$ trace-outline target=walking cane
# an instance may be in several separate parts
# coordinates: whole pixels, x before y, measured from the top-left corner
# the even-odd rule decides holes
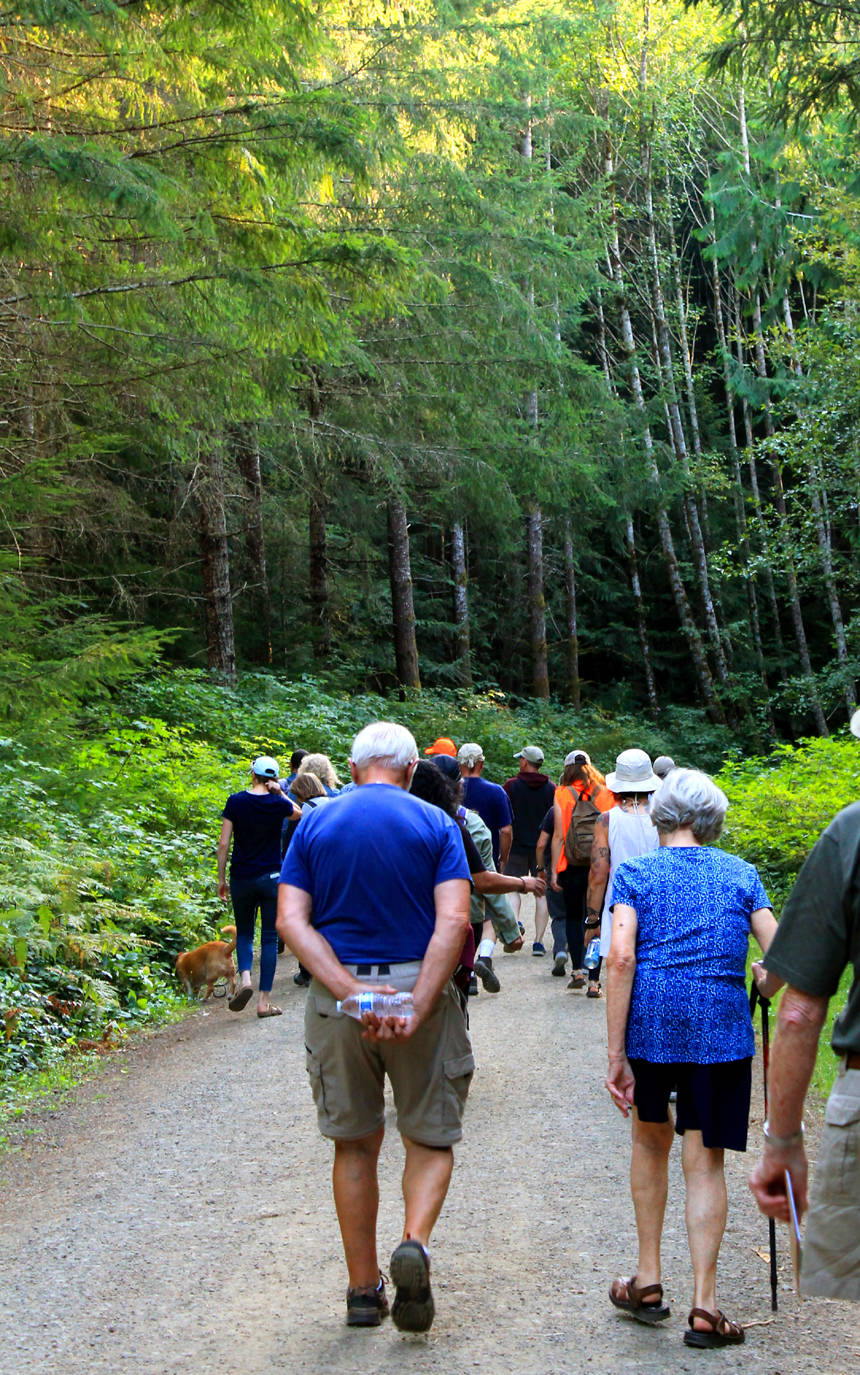
[[[762,1036],[763,1086],[765,1120],[768,1116],[769,1033],[769,1000],[762,997],[753,981],[750,993],[750,1013],[754,1017],[756,1001],[761,1005]],[[776,1237],[775,1220],[769,1217],[770,1280],[771,1292],[771,1312],[778,1312],[777,1286]]]

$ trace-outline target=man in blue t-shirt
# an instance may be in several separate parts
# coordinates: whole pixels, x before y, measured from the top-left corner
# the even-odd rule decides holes
[[[463,782],[463,802],[466,807],[477,812],[489,829],[492,837],[493,859],[497,869],[503,869],[507,861],[511,846],[513,831],[513,811],[507,794],[501,786],[493,783],[483,777],[484,755],[478,743],[466,743],[461,746],[457,756]]]
[[[402,726],[381,722],[365,728],[355,739],[349,766],[357,789],[333,805],[310,812],[296,832],[280,873],[278,932],[313,977],[305,1017],[307,1063],[321,1132],[335,1142],[333,1186],[349,1276],[347,1323],[360,1326],[377,1326],[389,1310],[376,1250],[377,1164],[384,1131],[384,1076],[391,1082],[406,1158],[403,1182],[405,1217],[403,1239],[391,1257],[390,1274],[396,1286],[392,1317],[401,1330],[427,1331],[434,1317],[427,1244],[448,1189],[474,1062],[460,998],[451,980],[469,928],[470,873],[460,830],[453,818],[408,794],[418,755],[415,739]],[[412,992],[414,1014],[407,1019],[365,1013],[360,1022],[343,1014],[337,1003],[370,988]]]

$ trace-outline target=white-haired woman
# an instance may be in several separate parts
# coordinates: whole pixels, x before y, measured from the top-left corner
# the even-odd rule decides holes
[[[660,784],[660,779],[652,769],[650,757],[644,750],[632,748],[617,755],[615,769],[606,779],[606,786],[615,796],[618,804],[597,818],[592,846],[586,898],[585,941],[599,937],[599,954],[602,960],[608,956],[611,940],[613,888],[613,876],[622,863],[657,849],[658,837],[650,816],[650,797]],[[597,966],[589,969],[587,997],[601,997],[599,960]]]
[[[744,978],[750,931],[765,952],[777,928],[767,896],[755,867],[715,847],[728,805],[725,795],[704,773],[678,768],[669,774],[653,797],[650,815],[660,837],[660,849],[622,864],[614,875],[612,933],[607,994],[609,1065],[606,1086],[625,1117],[633,1107],[631,1181],[639,1248],[635,1275],[612,1282],[611,1303],[649,1325],[669,1316],[660,1281],[660,1242],[668,1185],[668,1157],[674,1136],[668,1095],[677,1090],[675,1132],[683,1137],[682,1160],[686,1189],[686,1222],[693,1269],[693,1301],[684,1342],[696,1348],[742,1343],[743,1327],[725,1317],[716,1304],[716,1264],[727,1217],[724,1149],[746,1150],[754,1037]]]
[[[310,773],[316,776],[323,785],[326,795],[330,797],[336,795],[341,783],[331,761],[327,755],[320,753],[305,754],[299,766],[297,777]]]

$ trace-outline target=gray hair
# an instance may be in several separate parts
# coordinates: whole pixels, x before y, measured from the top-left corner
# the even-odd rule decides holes
[[[701,844],[710,844],[719,837],[729,804],[726,796],[704,772],[677,767],[668,774],[652,797],[651,806],[651,821],[662,836],[688,826]]]
[[[307,753],[299,765],[297,776],[312,774],[316,776],[324,786],[333,789],[339,787],[339,780],[330,759],[324,753]]]
[[[418,747],[412,734],[403,726],[390,722],[376,722],[362,729],[354,740],[350,757],[357,769],[365,769],[372,763],[386,769],[404,769],[418,758]]]

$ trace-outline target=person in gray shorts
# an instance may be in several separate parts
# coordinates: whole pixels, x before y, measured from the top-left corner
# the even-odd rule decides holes
[[[278,932],[312,976],[305,1018],[307,1068],[322,1134],[334,1141],[333,1190],[348,1271],[347,1323],[375,1327],[390,1311],[377,1255],[378,1159],[384,1132],[384,1079],[390,1080],[406,1158],[403,1179],[405,1213],[403,1237],[390,1259],[390,1274],[396,1288],[391,1317],[402,1331],[427,1331],[434,1317],[428,1243],[448,1190],[474,1062],[461,1001],[451,980],[469,930],[470,880],[461,832],[454,819],[407,792],[419,757],[415,740],[402,726],[381,722],[365,728],[355,739],[349,766],[357,789],[330,806],[312,812],[295,834],[280,875]],[[367,988],[412,992],[414,1016],[380,1018],[367,1011],[360,1022],[343,1014],[337,1003]]]
[[[798,1215],[806,1211],[808,1163],[804,1147],[802,1111],[830,1001],[848,964],[853,965],[853,979],[845,1007],[834,1022],[831,1045],[842,1062],[825,1111],[825,1123],[817,1158],[802,1256],[800,1290],[804,1294],[860,1301],[860,801],[841,810],[817,841],[800,872],[781,915],[777,932],[763,962],[768,981],[758,988],[768,998],[783,984],[788,985],[779,1007],[769,1073],[769,1119],[764,1125],[764,1152],[749,1181],[762,1213],[788,1222],[790,1218],[785,1175],[790,1175]],[[860,737],[860,710],[851,719],[851,732]]]

